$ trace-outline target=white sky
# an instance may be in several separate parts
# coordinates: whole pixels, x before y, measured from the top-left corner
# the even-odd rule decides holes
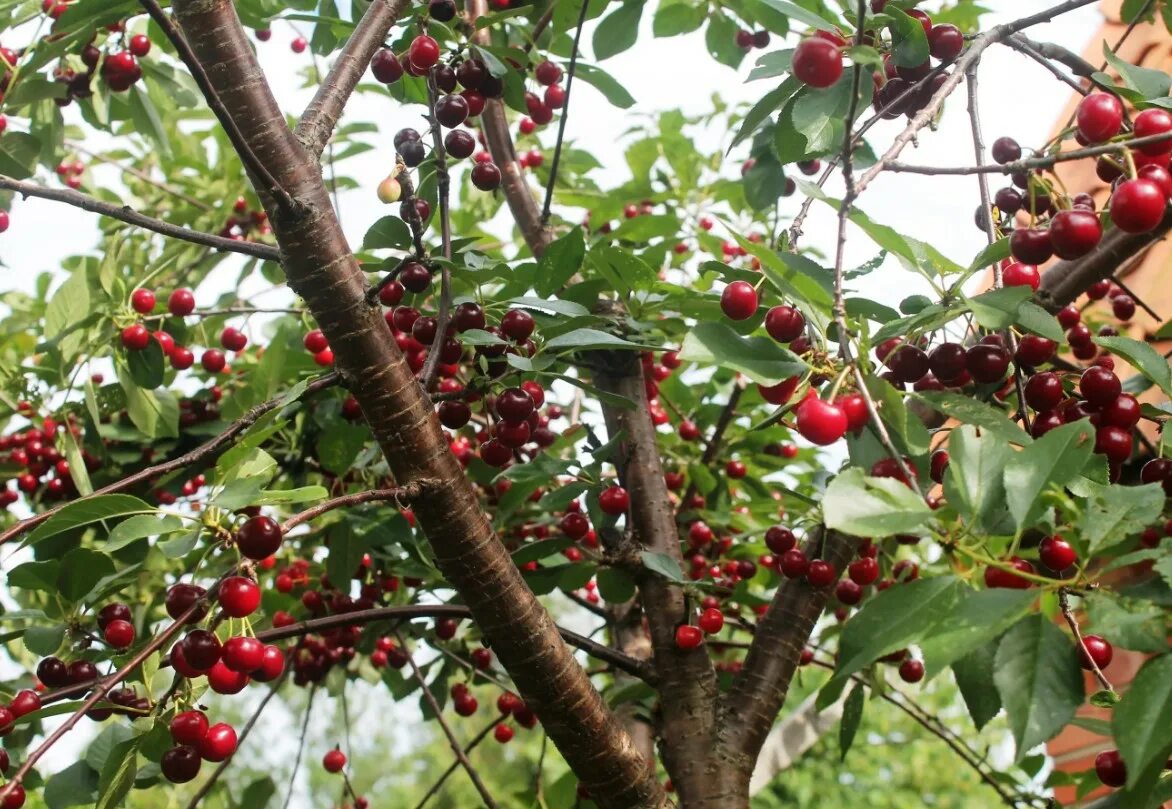
[[[626,85],[637,102],[630,115],[677,108],[691,115],[708,113],[711,94],[718,93],[728,102],[753,102],[774,86],[769,80],[745,85],[744,78],[756,57],[748,58],[739,73],[713,62],[706,53],[701,33],[667,39],[652,39],[648,13],[637,47],[600,64]],[[929,243],[965,266],[984,245],[984,237],[971,222],[978,201],[975,177],[926,177],[904,174],[878,178],[858,204],[878,221]],[[981,66],[982,112],[987,144],[1000,135],[1011,135],[1027,146],[1045,140],[1071,91],[1028,59],[999,46],[987,52]],[[38,200],[16,201],[10,231],[0,236],[0,291],[32,288],[35,275],[58,265],[63,257],[92,250],[98,236],[93,215],[56,203]],[[418,109],[400,109],[391,99],[363,95],[355,97],[345,120],[381,121],[386,149],[376,149],[343,164],[342,172],[360,180],[363,188],[341,194],[342,219],[352,244],[357,245],[371,223],[389,211],[375,199],[374,186],[387,174],[393,160],[390,136],[402,126],[419,126]],[[600,94],[584,82],[576,83],[567,134],[576,147],[591,151],[606,167],[594,175],[603,187],[626,179],[627,169],[614,136],[632,123],[628,113],[610,106]],[[918,147],[906,149],[902,158],[910,162],[947,165],[972,164],[972,149],[962,91],[949,103],[939,131],[922,133]],[[299,74],[310,54],[293,55],[287,46],[295,33],[287,26],[278,26],[271,41],[259,45],[261,60],[286,112],[297,113],[311,94],[299,88]],[[1101,20],[1093,5],[1031,30],[1030,36],[1081,50]],[[863,291],[890,305],[915,292],[916,276],[897,271],[891,262],[891,273],[878,273],[861,284]],[[835,215],[829,208],[818,203],[807,223],[804,244],[832,253]],[[1036,0],[989,0],[984,4],[996,11],[986,19],[988,27],[1049,5]],[[73,733],[50,757],[48,771],[70,762],[92,729]],[[848,244],[847,267],[871,258],[877,249],[857,230]],[[878,153],[902,127],[903,119],[874,127],[870,140]],[[731,134],[711,130],[697,137],[699,147],[707,151],[725,147]],[[399,731],[398,748],[409,750],[415,708],[412,704]],[[224,269],[204,284],[209,291],[236,275]],[[290,740],[290,735],[260,730],[258,738]],[[551,148],[556,127],[546,127],[542,143]],[[99,168],[102,181],[116,184],[116,173]],[[801,200],[793,196],[784,205],[791,217]],[[306,756],[311,765],[322,755],[312,746]],[[378,710],[369,715],[385,725],[385,714]],[[362,715],[355,717],[355,732],[361,734]],[[590,31],[582,38],[589,59]],[[40,177],[50,185],[59,186],[55,177]],[[273,719],[286,724],[290,717],[274,714]]]

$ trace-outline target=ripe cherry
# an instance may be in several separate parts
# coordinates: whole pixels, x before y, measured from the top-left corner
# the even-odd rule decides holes
[[[813,587],[821,588],[831,585],[837,578],[838,574],[833,564],[821,559],[810,560],[806,574],[807,582]]]
[[[492,191],[499,187],[502,176],[499,168],[494,162],[484,162],[475,164],[470,174],[471,181],[477,188],[483,191]]]
[[[1123,107],[1118,97],[1109,93],[1097,92],[1087,96],[1080,102],[1076,116],[1078,131],[1088,143],[1099,143],[1110,139],[1119,133],[1123,119]]]
[[[198,744],[198,750],[202,758],[209,762],[221,762],[226,760],[235,752],[237,745],[237,735],[233,727],[226,723],[217,723],[209,728]]]
[[[1101,670],[1107,669],[1113,658],[1113,648],[1111,644],[1099,635],[1083,635],[1083,648],[1079,649],[1080,665],[1087,670],[1091,670],[1096,666]]]
[[[626,513],[629,507],[630,501],[629,495],[626,489],[620,486],[611,486],[601,492],[599,496],[599,506],[604,513],[617,516]]]
[[[734,281],[725,287],[722,293],[720,301],[721,308],[725,315],[733,320],[740,321],[750,318],[755,314],[758,306],[758,295],[752,285],[744,281]]]
[[[165,752],[160,759],[161,770],[165,778],[172,783],[179,784],[186,783],[194,779],[198,775],[202,761],[198,751],[195,747],[188,745],[181,745]]]
[[[562,71],[561,67],[551,61],[545,60],[537,65],[535,69],[535,77],[539,84],[550,86],[558,83],[561,79],[562,75]]]
[[[826,402],[815,396],[808,396],[796,408],[796,422],[799,433],[808,440],[821,446],[833,444],[845,434],[848,424],[846,415],[840,407],[833,403]]]
[[[208,372],[213,374],[222,372],[226,366],[227,362],[224,353],[217,349],[209,349],[202,354],[200,361],[203,368]]]
[[[1122,393],[1118,398],[1102,407],[1099,414],[1100,423],[1105,426],[1113,426],[1129,430],[1139,422],[1142,414],[1140,404],[1132,394]]]
[[[222,655],[221,659],[226,667],[235,672],[242,673],[250,673],[260,668],[264,657],[264,644],[255,638],[246,636],[235,636],[230,638],[223,644]]]
[[[209,687],[218,694],[229,695],[238,693],[246,687],[250,680],[248,674],[233,671],[226,666],[223,661],[217,661],[207,673]]]
[[[930,367],[928,357],[923,350],[915,346],[907,344],[902,344],[894,349],[886,358],[884,362],[898,381],[906,383],[914,383],[924,378],[928,373]]]
[[[206,735],[209,728],[209,722],[205,713],[198,710],[189,710],[175,715],[170,722],[170,734],[176,744],[198,746]]]
[[[1130,233],[1143,233],[1156,229],[1163,217],[1167,202],[1164,192],[1159,185],[1148,179],[1123,180],[1115,189],[1110,200],[1110,213],[1113,223],[1121,230]]]
[[[929,356],[929,368],[936,378],[944,382],[951,382],[966,373],[966,350],[961,344],[945,342],[933,349]]]
[[[1010,237],[1010,245],[1012,257],[1025,264],[1039,265],[1047,261],[1053,255],[1053,248],[1048,230],[1033,228],[1019,228],[1014,230]]]
[[[434,113],[438,122],[445,127],[453,128],[463,123],[468,118],[469,108],[466,99],[459,94],[450,94],[439,97],[434,107]]]
[[[802,549],[795,547],[782,554],[779,561],[779,568],[783,575],[789,578],[797,578],[806,575],[810,562]]]
[[[282,533],[279,524],[270,518],[262,515],[249,518],[236,532],[236,544],[241,553],[246,557],[255,561],[260,561],[274,554],[279,550],[282,540]]]
[[[439,61],[440,49],[436,40],[426,35],[421,35],[414,38],[408,49],[408,57],[412,65],[418,69],[425,70],[433,66]]]
[[[189,315],[195,310],[195,300],[194,295],[190,289],[177,289],[170,294],[168,301],[168,310],[173,316],[182,317]]]
[[[1127,769],[1122,757],[1117,749],[1100,752],[1096,757],[1094,762],[1095,772],[1099,779],[1104,785],[1115,788],[1126,786],[1127,776]]]
[[[678,649],[685,650],[689,650],[697,648],[701,645],[703,638],[703,633],[699,627],[686,624],[677,627],[675,635],[675,642]]]
[[[188,666],[197,671],[208,671],[220,660],[222,647],[220,641],[212,632],[201,629],[196,629],[188,633],[181,642],[183,659]]]
[[[1133,133],[1136,138],[1143,138],[1172,133],[1172,113],[1160,108],[1150,108],[1137,113],[1133,123]],[[1167,154],[1172,151],[1172,137],[1157,142],[1138,147],[1139,151],[1146,155],[1155,156]]]
[[[131,300],[132,309],[141,314],[149,314],[154,310],[156,303],[156,297],[154,292],[150,290],[139,288],[132,293]]]
[[[1006,164],[1020,159],[1022,155],[1022,151],[1020,145],[1012,137],[1004,136],[995,140],[991,148],[991,153],[994,160],[1000,164]]]
[[[986,586],[990,588],[1027,589],[1033,586],[1029,580],[1010,572],[997,567],[989,566],[984,570],[984,581]],[[1032,574],[1036,571],[1031,563],[1018,557],[1012,557],[1009,561],[1010,565],[1020,572]]]
[[[1087,254],[1100,242],[1102,235],[1102,227],[1098,216],[1090,211],[1078,209],[1062,210],[1053,216],[1049,232],[1054,252],[1058,257],[1065,259],[1075,259]]]
[[[792,60],[792,69],[795,76],[802,82],[816,88],[830,87],[838,81],[843,72],[843,57],[839,46],[823,38],[815,36],[802,40],[795,49]]]
[[[38,664],[36,671],[37,680],[49,688],[60,688],[69,684],[70,679],[68,666],[57,657],[50,656],[41,660]]]
[[[165,597],[165,607],[168,614],[173,620],[177,620],[194,604],[206,594],[205,589],[197,585],[182,583],[177,583],[169,588]],[[187,623],[198,623],[207,613],[207,605],[198,609],[187,619]]]
[[[285,668],[285,654],[279,647],[272,645],[264,646],[261,665],[251,673],[252,678],[257,681],[266,683],[274,681],[282,674]],[[274,616],[274,626],[277,624]]]
[[[783,343],[789,343],[801,336],[805,328],[805,319],[801,312],[791,306],[775,306],[767,311],[764,323],[766,330],[773,339]]]
[[[0,807],[0,809],[22,809],[26,800],[26,791],[23,785],[18,783],[14,783],[9,786],[9,791]],[[5,758],[8,754],[4,752]]]
[[[221,333],[220,340],[221,344],[224,349],[236,352],[242,351],[246,346],[248,342],[247,336],[239,330],[233,327],[226,327]]]
[[[140,351],[146,349],[149,345],[151,336],[149,331],[142,323],[136,323],[124,328],[121,333],[121,342],[124,348],[131,351]]]
[[[720,609],[712,607],[703,611],[698,621],[699,628],[706,634],[715,634],[721,631],[725,622],[724,616]]]
[[[399,80],[404,72],[403,65],[391,49],[383,48],[376,52],[371,60],[371,70],[376,80],[389,85]]]
[[[42,702],[40,697],[35,690],[28,689],[24,689],[16,693],[8,707],[16,719],[32,713],[38,710],[42,707]],[[0,768],[1,773],[4,768]]]
[[[1083,397],[1094,407],[1102,407],[1114,401],[1122,393],[1122,385],[1118,377],[1109,369],[1096,365],[1083,372],[1078,384],[1079,390]]]
[[[135,637],[135,630],[133,624],[125,620],[115,619],[106,626],[103,636],[107,644],[114,649],[125,649],[133,644]]]
[[[995,383],[1004,378],[1010,362],[1010,353],[1001,346],[980,343],[969,348],[966,352],[966,369],[975,381],[985,384]]]
[[[306,49],[308,45],[307,40],[303,37],[298,36],[293,39],[290,44],[290,48],[293,53],[298,54],[303,53]]]
[[[1122,463],[1130,457],[1133,447],[1133,443],[1130,431],[1122,428],[1111,426],[1102,426],[1096,430],[1094,451],[1107,457],[1109,461],[1116,463]]]
[[[865,557],[856,560],[849,564],[847,570],[848,576],[852,581],[861,586],[866,586],[875,582],[878,578],[880,574],[880,568],[877,560],[871,557]]]
[[[1059,535],[1044,537],[1039,546],[1039,558],[1045,566],[1056,573],[1060,573],[1075,564],[1078,560],[1077,554],[1072,546]]]
[[[259,606],[261,598],[260,589],[256,582],[241,576],[233,576],[225,579],[221,585],[218,598],[221,606],[225,613],[231,617],[241,618],[252,614]]]
[[[522,342],[528,339],[532,335],[536,325],[532,316],[523,309],[512,309],[501,318],[500,326],[501,332],[508,338],[516,342]]]
[[[925,672],[924,666],[921,661],[911,658],[906,658],[900,665],[898,670],[900,678],[905,682],[910,683],[918,683],[923,679]]]
[[[322,763],[325,770],[331,773],[339,773],[344,769],[347,761],[345,754],[338,749],[334,749],[327,752],[323,757]]]
[[[502,723],[495,726],[493,734],[495,739],[498,743],[505,744],[512,740],[515,732],[511,727]]]
[[[799,376],[794,376],[783,380],[777,384],[772,386],[766,386],[758,385],[757,390],[765,401],[771,404],[778,405],[786,404],[792,397],[801,380]]]

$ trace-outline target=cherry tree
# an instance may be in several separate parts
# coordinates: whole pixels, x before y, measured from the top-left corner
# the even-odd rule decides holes
[[[1172,564],[1167,357],[1128,325],[1147,306],[1119,273],[1172,227],[1172,77],[1124,62],[1107,42],[1101,66],[1030,33],[1094,0],[1065,0],[991,27],[971,0],[921,10],[915,0],[536,3],[375,0],[340,11],[334,3],[203,0],[51,0],[4,4],[0,239],[21,239],[23,199],[48,199],[101,216],[100,243],[42,278],[36,296],[9,292],[0,350],[6,603],[4,643],[15,674],[3,687],[0,806],[122,805],[132,790],[174,791],[189,807],[228,793],[221,779],[271,699],[295,687],[337,695],[356,680],[380,683],[398,700],[416,694],[486,807],[507,806],[476,767],[477,746],[542,733],[568,774],[525,806],[748,807],[751,779],[782,778],[777,734],[801,717],[831,716],[845,757],[867,711],[898,708],[983,782],[989,805],[1046,806],[1051,786],[1110,787],[1119,806],[1157,806],[1172,793],[1172,661],[1167,642]],[[636,47],[644,14],[657,37],[703,31],[714,66],[754,60],[759,102],[697,120],[668,111],[629,140],[627,182],[604,188],[591,176],[602,158],[573,147],[573,92],[587,82],[619,109],[635,104],[619,79],[582,58],[587,27],[596,61]],[[921,235],[885,227],[864,193],[880,175],[967,175],[985,250],[959,265]],[[982,131],[978,82],[983,54],[1013,48],[1053,72],[1056,92],[1084,95],[1074,119],[1045,144]],[[300,112],[279,106],[256,55],[288,23],[305,28],[288,46],[312,57],[313,100]],[[1105,740],[1092,771],[1041,778],[1027,756],[1076,721]],[[946,166],[904,162],[941,114],[969,116],[972,158]],[[390,207],[355,246],[345,238],[332,193],[358,184]],[[425,116],[421,131],[343,117],[355,92],[382,95]],[[916,700],[932,678],[955,680],[973,724],[960,734]],[[84,721],[104,723],[102,750],[49,774],[46,755]],[[254,681],[270,685],[246,725],[217,721],[214,695],[240,694]],[[343,802],[363,807],[341,738],[318,750]],[[857,293],[859,279],[881,273],[924,290],[893,307]],[[981,750],[983,727],[1001,713],[1013,739],[1013,763],[996,767]],[[1102,189],[1066,189],[1058,171],[1068,161],[1094,161]],[[388,156],[387,177],[345,177],[346,160],[372,148]],[[1116,647],[1150,655],[1125,690],[1111,679]],[[802,237],[809,216],[834,218],[838,238],[821,254]],[[692,134],[714,124],[727,134],[718,155],[701,152]],[[1128,20],[1168,19],[1166,4],[1124,2]],[[800,668],[817,693],[801,709],[787,700]],[[258,281],[289,291],[280,307],[241,290]],[[606,631],[600,640],[554,622],[570,613]],[[117,189],[95,186],[90,169],[100,162],[121,173]],[[274,791],[262,781],[232,805],[265,806]],[[847,238],[865,241],[874,259],[848,267]],[[239,289],[200,284],[231,267]],[[1107,718],[1075,717],[1089,703]]]

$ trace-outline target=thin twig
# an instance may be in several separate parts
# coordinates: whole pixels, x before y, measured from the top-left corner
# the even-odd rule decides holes
[[[144,469],[102,488],[87,496],[74,499],[66,505],[73,506],[80,502],[107,494],[123,491],[136,485],[175,471],[191,467],[228,445],[268,412],[285,406],[294,400],[285,396],[275,398],[254,407],[234,422],[223,432],[190,451],[171,460]],[[29,531],[58,513],[65,505],[61,505],[29,517],[13,525],[0,534],[0,545]],[[333,371],[310,381],[300,396],[310,395],[340,382],[340,375]]]
[[[1059,608],[1074,636],[1084,661],[1090,663],[1092,673],[1104,689],[1114,695],[1116,693],[1111,683],[1106,677],[1094,657],[1086,647],[1085,641],[1071,608],[1069,602],[1070,589],[1066,587],[1059,587],[1058,593]]]
[[[526,43],[523,49],[526,53],[530,52],[536,44],[537,40],[551,22],[554,10],[556,6],[557,0],[552,0],[548,7],[542,15],[535,23],[529,34],[530,41]]]
[[[400,185],[402,193],[401,209],[405,209],[407,222],[411,231],[415,253],[415,258],[420,259],[427,253],[422,242],[423,224],[415,203],[415,190],[409,169],[402,160],[401,155],[396,155],[396,178]]]
[[[426,393],[434,384],[441,354],[446,341],[451,313],[452,294],[450,261],[452,257],[452,243],[450,213],[450,181],[448,173],[445,147],[441,135],[441,128],[434,111],[438,98],[438,93],[433,74],[427,76],[428,112],[426,116],[431,128],[441,230],[442,256],[446,260],[441,269],[441,290],[436,322],[436,334],[419,375],[421,386]]]
[[[365,503],[387,501],[408,501],[420,495],[426,487],[424,481],[418,480],[401,487],[363,491],[341,496],[324,502],[291,517],[281,525],[282,534],[286,534],[294,528],[310,521],[327,512],[341,508],[348,508]]]
[[[1090,93],[1089,89],[1056,67],[1053,62],[1035,48],[1033,43],[1020,34],[1009,38],[1001,44],[1006,45],[1028,57],[1037,63],[1049,72],[1057,79],[1068,86],[1079,94],[1084,96]]]
[[[458,760],[452,762],[439,778],[427,791],[414,809],[422,809],[434,795],[436,795],[448,778],[460,766]],[[494,719],[463,747],[463,752],[465,756],[478,746],[494,729],[498,723],[499,719]]]
[[[424,698],[431,709],[441,729],[449,743],[458,763],[463,767],[473,785],[486,805],[490,809],[497,809],[497,805],[477,771],[468,758],[453,731],[443,715],[442,709],[427,683],[413,656],[408,653],[407,658],[414,677],[422,690]],[[398,638],[401,647],[407,648],[400,634]]]
[[[112,166],[121,172],[137,178],[142,181],[192,206],[205,211],[211,211],[215,208],[206,202],[183,192],[164,182],[155,179],[147,172],[132,166],[127,165],[97,152],[92,151],[74,142],[68,142],[64,144],[68,150],[84,155],[92,160]]]
[[[1118,273],[1111,278],[1112,282],[1132,298],[1139,307],[1158,322],[1163,322],[1163,318],[1119,278]]]
[[[547,226],[550,218],[553,194],[560,162],[568,116],[572,86],[575,74],[581,36],[584,28],[587,12],[590,5],[589,0],[583,0],[574,36],[569,67],[566,76],[564,101],[559,120],[558,131],[541,213],[541,224]]]
[[[220,777],[230,764],[270,701],[274,698],[287,679],[291,670],[291,666],[287,664],[281,675],[258,705],[243,728],[238,738],[236,747],[228,757],[221,762],[199,789],[188,803],[187,809],[197,809],[199,803],[209,793]]]
[[[222,252],[233,252],[271,261],[280,261],[280,251],[275,247],[265,244],[228,238],[193,230],[139,213],[127,206],[120,206],[104,202],[81,192],[66,188],[56,189],[43,186],[37,183],[17,180],[0,174],[0,190],[9,190],[20,194],[25,197],[35,197],[65,203],[89,212],[115,219],[169,237],[212,248]]]
[[[314,698],[317,692],[317,687],[316,684],[310,687],[298,744],[298,748],[291,774],[288,791],[282,809],[288,809],[294,792],[296,779],[306,744],[308,733],[308,727],[311,716]]]
[[[139,0],[143,8],[162,30],[176,50],[203,94],[208,105],[223,128],[245,168],[273,198],[278,207],[289,213],[299,213],[304,209],[275,178],[253,150],[231,114],[221,100],[200,60],[182,33],[156,0]]]

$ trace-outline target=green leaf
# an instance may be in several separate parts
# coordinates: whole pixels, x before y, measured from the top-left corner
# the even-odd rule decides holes
[[[789,77],[776,88],[763,96],[754,105],[745,116],[726,153],[730,151],[752,134],[799,89],[800,85],[796,79]]]
[[[1112,353],[1123,357],[1145,377],[1159,386],[1167,396],[1172,396],[1172,366],[1151,344],[1125,337],[1095,337],[1094,342]]]
[[[564,286],[581,268],[585,253],[585,242],[582,228],[573,228],[548,246],[539,260],[539,272],[536,289],[539,295],[546,297],[553,294]]]
[[[714,61],[732,68],[737,69],[747,53],[736,42],[737,24],[730,18],[719,10],[715,10],[709,14],[707,27],[705,31],[705,43],[708,53]]]
[[[791,119],[795,130],[805,138],[805,155],[809,156],[822,154],[842,146],[845,116],[849,110],[852,85],[851,81],[839,81],[830,87],[822,89],[808,88],[794,97],[791,109]]]
[[[1029,301],[1025,301],[1019,307],[1016,314],[1015,324],[1025,330],[1056,342],[1061,342],[1064,338],[1064,333],[1056,318],[1040,306]]]
[[[242,793],[238,806],[250,809],[264,809],[272,798],[276,795],[277,789],[275,782],[271,777],[266,776],[251,782]]]
[[[135,383],[124,365],[118,364],[116,369],[120,383],[125,393],[128,414],[135,427],[149,438],[178,437],[178,428],[179,414],[178,401],[174,395],[165,389],[154,391],[144,389]]]
[[[612,105],[625,109],[632,107],[636,103],[634,99],[621,83],[616,80],[607,72],[595,66],[578,62],[575,76],[585,82],[595,87]]]
[[[889,478],[867,477],[862,469],[854,467],[839,474],[830,482],[822,499],[822,510],[827,528],[858,536],[880,537],[917,532],[932,519],[933,513],[921,496],[899,481]]]
[[[329,531],[329,552],[326,563],[326,574],[330,582],[340,589],[346,589],[355,571],[360,568],[364,554],[368,551],[368,546],[363,537],[353,530],[352,523],[347,520],[332,525]]]
[[[923,422],[906,408],[904,395],[888,382],[876,377],[870,377],[864,380],[872,396],[880,405],[879,412],[883,421],[909,454],[916,456],[925,454],[930,447],[929,436]]]
[[[1167,610],[1147,600],[1126,597],[1112,592],[1099,590],[1086,597],[1086,606],[1089,626],[1099,635],[1109,638],[1116,647],[1151,653],[1160,653],[1168,649],[1166,625]]]
[[[1002,475],[1005,466],[1014,453],[1010,446],[1003,439],[991,432],[979,433],[972,424],[963,424],[951,434],[948,446],[950,458],[943,482],[945,497],[971,525],[974,531],[986,532],[1000,523],[1005,511],[1005,492]]]
[[[44,337],[49,341],[57,340],[57,347],[63,358],[68,361],[73,359],[81,348],[83,341],[83,332],[77,328],[90,313],[91,303],[88,275],[88,263],[83,263],[72,273],[51,297],[45,311]]]
[[[1008,506],[1019,532],[1032,525],[1043,509],[1041,496],[1048,488],[1064,486],[1079,476],[1093,452],[1093,429],[1085,419],[1052,430],[1014,455],[1005,466],[1003,480]]]
[[[979,400],[963,394],[951,391],[929,391],[913,394],[914,397],[929,404],[932,408],[953,418],[962,423],[978,427],[1003,441],[1019,445],[1031,444],[1033,440],[1018,423],[1012,420],[1006,412],[999,410]]]
[[[919,643],[925,666],[930,673],[936,673],[964,658],[990,643],[1026,614],[1037,599],[1037,592],[996,587],[995,589],[977,590],[965,589],[955,603],[929,637]]]
[[[993,331],[1003,329],[1015,323],[1019,307],[1033,295],[1032,289],[1028,286],[1011,286],[993,290],[965,299],[978,324]]]
[[[597,329],[587,328],[583,328],[570,331],[548,340],[542,348],[549,351],[599,349],[613,349],[638,350],[659,347],[646,344],[635,343]]]
[[[122,804],[134,783],[137,772],[137,755],[139,736],[118,744],[111,752],[102,769],[99,780],[99,797],[94,809],[114,809]]]
[[[1172,750],[1172,655],[1164,654],[1148,660],[1140,670],[1115,708],[1112,718],[1112,728],[1117,746],[1127,766],[1127,784],[1134,788],[1150,768],[1162,769]]]
[[[25,540],[24,545],[32,545],[50,537],[109,518],[136,514],[153,513],[155,509],[139,498],[123,494],[108,494],[77,501],[63,506],[60,511],[36,528]]]
[[[626,295],[635,290],[650,290],[657,281],[656,271],[644,261],[632,253],[604,244],[600,244],[593,247],[588,253],[592,266],[621,294]]]
[[[111,575],[116,571],[112,558],[106,554],[87,548],[75,548],[67,553],[62,560],[58,581],[58,587],[61,596],[70,602],[78,602],[84,597],[104,578]]]
[[[37,138],[29,134],[21,132],[8,132],[0,140],[0,173],[17,180],[24,180],[32,177],[35,172],[36,161],[41,149],[41,143]]]
[[[66,627],[62,625],[55,626],[36,626],[30,627],[24,632],[23,640],[25,647],[32,653],[42,657],[54,654],[59,650],[65,638]]]
[[[1160,483],[1132,486],[1112,485],[1099,488],[1088,500],[1078,526],[1077,539],[1085,544],[1087,556],[1095,556],[1104,549],[1122,542],[1157,521],[1164,507],[1165,495]]]
[[[111,553],[124,547],[140,539],[174,533],[184,530],[184,523],[178,517],[154,514],[141,514],[132,516],[121,522],[111,531],[105,543],[101,546],[103,551]]]
[[[954,606],[965,589],[963,583],[951,575],[913,581],[886,589],[865,602],[860,610],[844,624],[839,646],[838,666],[819,698],[819,704],[823,704],[825,696],[846,682],[849,677],[881,657],[930,636]]]
[[[809,308],[828,313],[833,303],[833,273],[807,257],[787,251],[776,251],[766,244],[749,241],[734,230],[733,235],[740,246],[761,262],[762,270],[768,280],[781,294],[804,304]]]
[[[642,551],[640,555],[644,566],[649,570],[656,573],[673,582],[682,583],[686,581],[680,569],[679,563],[671,556],[664,553],[649,551]]]
[[[703,7],[686,2],[677,3],[659,3],[654,14],[652,25],[652,32],[655,37],[669,37],[689,33],[698,29],[703,23],[706,17],[705,11]]]
[[[316,445],[319,460],[326,470],[336,475],[341,476],[347,473],[372,435],[367,427],[337,421],[319,435]]]
[[[996,650],[998,643],[988,643],[952,664],[952,670],[963,699],[977,729],[981,729],[1001,710],[1001,700],[993,681]]]
[[[719,322],[700,322],[687,334],[679,351],[680,358],[685,361],[717,365],[742,373],[756,383],[764,385],[774,385],[786,378],[804,373],[808,368],[798,356],[769,338],[743,337],[726,324]]]
[[[1037,614],[1024,619],[1007,632],[999,645],[995,660],[994,681],[1006,711],[1017,746],[1017,761],[1021,760],[1029,750],[1049,740],[1071,721],[1084,698],[1083,678],[1074,646],[1059,627],[1043,615]]]
[[[780,12],[787,17],[813,27],[833,31],[839,24],[788,0],[760,0],[766,5]]]
[[[860,683],[855,683],[844,704],[839,736],[840,760],[844,760],[852,745],[861,721],[865,705],[864,686]]]
[[[969,267],[970,273],[990,266],[1010,256],[1010,250],[1009,237],[1004,237],[988,245],[974,258]]]
[[[618,568],[604,567],[599,569],[596,578],[599,595],[609,604],[620,604],[630,600],[635,594],[635,581],[624,571]]]
[[[1105,60],[1118,72],[1126,87],[1140,94],[1143,99],[1155,99],[1167,97],[1172,86],[1172,77],[1163,71],[1135,66],[1120,58],[1104,40],[1103,47]]]
[[[894,47],[893,56],[896,65],[900,67],[913,68],[927,62],[930,54],[927,35],[920,21],[911,17],[902,10],[894,6],[888,6],[885,11],[892,21],[891,27]]]
[[[362,250],[395,249],[405,249],[410,247],[412,243],[412,238],[409,226],[400,218],[396,216],[384,216],[376,221],[367,231],[364,237],[362,246]]]
[[[523,546],[512,553],[512,558],[515,564],[519,567],[529,562],[538,561],[558,553],[574,545],[574,540],[563,536],[537,541]]]
[[[761,55],[757,60],[755,66],[750,72],[747,81],[752,81],[769,78],[774,78],[791,73],[793,49],[785,49]]]
[[[128,96],[129,106],[131,119],[138,133],[147,137],[154,143],[163,154],[168,154],[171,150],[171,146],[167,128],[163,122],[158,110],[146,91],[140,86],[133,86]]]
[[[49,777],[45,785],[43,797],[47,809],[66,809],[74,806],[93,805],[98,791],[99,774],[84,761],[76,761],[70,765]]]
[[[152,338],[144,350],[127,352],[127,364],[130,376],[137,385],[148,390],[152,390],[163,384],[165,371],[164,360],[164,353],[160,343]]]
[[[595,58],[602,61],[630,49],[636,42],[644,3],[639,0],[626,0],[614,11],[598,22],[595,28],[592,41]]]
[[[781,166],[771,155],[762,155],[743,176],[742,180],[744,187],[745,198],[752,209],[759,211],[771,209],[783,194],[786,187],[786,178]]]

